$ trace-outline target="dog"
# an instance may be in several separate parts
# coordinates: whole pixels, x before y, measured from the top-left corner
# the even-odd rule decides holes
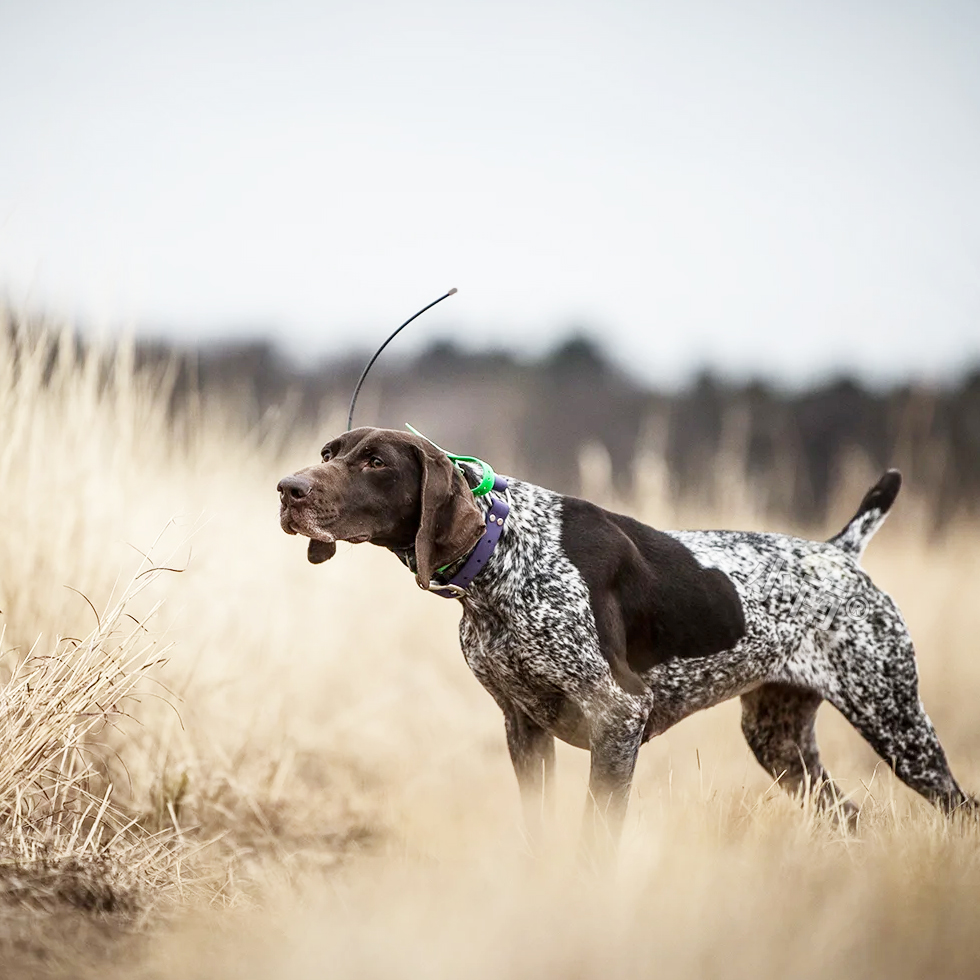
[[[554,738],[591,752],[587,819],[615,840],[621,830],[639,746],[692,713],[738,696],[742,704],[742,731],[759,764],[790,793],[816,793],[819,802],[852,816],[857,809],[843,797],[822,766],[815,736],[815,716],[822,701],[832,703],[906,784],[946,812],[977,805],[955,781],[932,723],[920,703],[913,643],[897,606],[860,568],[859,559],[897,497],[902,477],[891,469],[872,487],[845,528],[825,543],[780,534],[736,531],[660,531],[587,502],[522,481],[498,477],[494,491],[479,497],[473,492],[480,475],[416,434],[362,426],[325,444],[320,462],[282,479],[278,485],[282,530],[309,537],[308,560],[317,564],[333,556],[338,540],[386,547],[414,572],[419,588],[455,598],[461,604],[460,640],[466,663],[503,711],[507,745],[517,777],[529,831],[536,834],[555,769]],[[463,566],[478,567],[463,585],[452,584]]]

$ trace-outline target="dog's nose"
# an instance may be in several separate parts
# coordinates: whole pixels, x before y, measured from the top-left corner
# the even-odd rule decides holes
[[[312,489],[312,482],[306,478],[299,475],[292,475],[282,479],[277,486],[278,491],[283,498],[288,497],[293,500],[299,500],[309,495]]]

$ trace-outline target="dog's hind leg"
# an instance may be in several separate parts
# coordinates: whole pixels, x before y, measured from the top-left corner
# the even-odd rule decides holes
[[[875,629],[880,644],[873,648],[867,643],[872,634],[866,629],[858,631],[846,656],[838,660],[839,689],[827,697],[906,785],[946,812],[962,808],[976,809],[977,803],[962,791],[953,776],[935,730],[919,699],[917,672],[912,641],[904,631],[892,630],[887,635]],[[861,670],[853,669],[855,663],[861,664]]]
[[[853,804],[844,799],[822,766],[815,736],[815,717],[823,698],[812,690],[783,683],[765,683],[742,696],[742,730],[758,762],[791,794],[814,792],[820,805],[835,809],[848,819],[857,812]]]

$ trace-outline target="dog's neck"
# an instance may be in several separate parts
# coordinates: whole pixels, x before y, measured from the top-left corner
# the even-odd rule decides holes
[[[444,584],[450,581],[464,566],[479,543],[474,548],[469,550],[462,555],[454,559],[447,565],[442,567],[435,575],[435,581],[440,584]],[[414,542],[404,547],[386,546],[413,574],[417,574],[417,562],[415,544]],[[487,496],[474,497],[474,501],[485,517],[491,509],[491,499]],[[497,544],[495,551],[500,549],[504,545],[503,536]],[[484,569],[478,577],[483,577]]]

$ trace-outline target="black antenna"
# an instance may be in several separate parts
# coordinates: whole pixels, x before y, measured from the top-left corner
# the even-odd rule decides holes
[[[359,392],[366,377],[371,368],[384,349],[400,331],[420,315],[450,296],[456,293],[458,289],[454,287],[437,299],[421,309],[399,326],[384,342],[375,353],[364,369],[354,390],[350,404],[347,425],[347,431],[351,430],[355,405]]]

